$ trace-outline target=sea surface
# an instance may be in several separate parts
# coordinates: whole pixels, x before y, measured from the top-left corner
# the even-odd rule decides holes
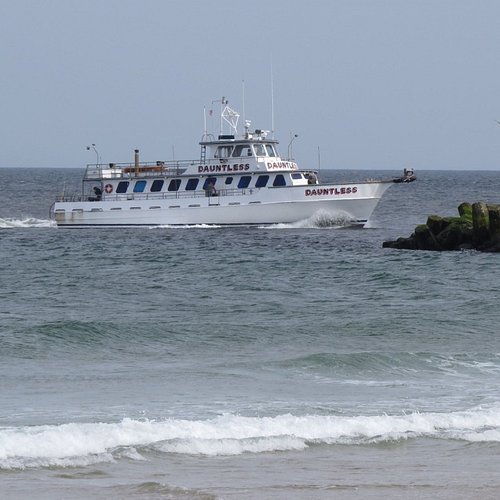
[[[2,196],[0,210],[0,498],[5,499],[455,499],[500,499],[500,255],[469,251],[442,253],[382,249],[382,241],[408,235],[431,214],[455,215],[461,201],[500,202],[500,171],[417,171],[418,182],[391,186],[365,228],[349,228],[332,213],[291,225],[231,228],[206,227],[58,230],[49,218],[49,208],[59,192],[80,186],[82,169],[4,169],[0,169]],[[393,177],[401,172],[367,171],[322,171],[322,179],[342,181]]]

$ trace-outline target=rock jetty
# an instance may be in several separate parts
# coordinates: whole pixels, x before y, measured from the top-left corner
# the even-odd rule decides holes
[[[500,252],[500,205],[487,204],[481,201],[472,204],[463,202],[458,208],[459,217],[442,217],[435,215],[429,216],[426,223],[417,226],[409,238],[401,237],[394,241],[385,241],[382,246],[388,248],[419,250],[444,251],[471,249],[487,252]]]

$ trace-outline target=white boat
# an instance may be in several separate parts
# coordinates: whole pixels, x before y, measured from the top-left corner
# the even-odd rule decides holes
[[[250,122],[246,120],[243,135],[238,134],[237,126],[239,115],[222,99],[224,105],[221,115],[221,132],[217,138],[205,131],[201,143],[201,153],[199,159],[188,161],[160,161],[144,163],[139,161],[139,151],[135,150],[134,163],[91,164],[86,167],[81,190],[78,194],[61,194],[51,208],[51,214],[59,227],[75,228],[94,227],[187,225],[263,225],[298,222],[319,214],[361,225],[366,223],[385,191],[393,184],[394,180],[342,183],[320,183],[317,171],[300,169],[293,159],[280,157],[277,148],[278,142],[263,130],[250,131]],[[223,122],[229,125],[229,133],[223,133]]]

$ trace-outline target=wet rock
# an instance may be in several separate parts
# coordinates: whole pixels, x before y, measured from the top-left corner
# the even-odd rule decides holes
[[[482,202],[477,202],[472,205],[472,212],[473,234],[473,243],[478,246],[490,239],[489,230],[489,212],[486,203]]]
[[[444,218],[437,215],[432,215],[428,217],[426,224],[432,233],[436,235],[445,229],[451,222],[451,218],[448,217]]]
[[[500,206],[496,205],[488,205],[489,219],[489,229],[490,239],[495,240],[500,240]]]
[[[464,202],[459,205],[458,210],[460,217],[472,223],[472,206],[469,202]]]
[[[417,249],[422,250],[441,250],[435,236],[432,232],[430,228],[425,224],[421,224],[415,228],[414,237],[416,244]]]
[[[448,251],[468,249],[473,249],[490,252],[500,252],[500,205],[487,204],[483,202],[472,203],[462,203],[458,208],[459,217],[441,217],[437,215],[432,215],[428,217],[426,224],[418,225],[415,230],[409,238],[399,238],[394,241],[383,241],[383,247],[388,248],[439,251]]]

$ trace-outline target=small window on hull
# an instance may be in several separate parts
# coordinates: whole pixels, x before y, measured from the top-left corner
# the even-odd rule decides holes
[[[156,179],[158,180],[154,180],[151,186],[150,191],[153,192],[158,192],[162,190],[164,184],[164,180],[160,179]]]
[[[186,185],[186,188],[184,188],[188,191],[192,191],[196,190],[197,187],[199,182],[199,179],[189,179]]]
[[[181,179],[172,179],[169,184],[168,189],[168,191],[178,191],[181,183]]]
[[[146,181],[144,180],[140,180],[135,183],[133,191],[135,193],[142,193],[144,190],[146,186]]]
[[[286,184],[286,182],[284,176],[281,174],[277,174],[275,180],[274,178],[273,185],[274,187],[281,186],[285,186]]]
[[[249,185],[251,180],[251,176],[242,176],[239,181],[238,184],[238,188],[241,189],[247,188]]]
[[[216,182],[217,179],[214,177],[209,177],[207,178],[206,178],[203,185],[203,189],[206,190],[208,189],[209,184],[212,184],[212,186],[215,186]]]
[[[265,187],[267,184],[269,179],[269,175],[260,175],[257,179],[255,186],[257,188]]]
[[[119,182],[117,187],[116,189],[116,193],[126,193],[129,185],[129,181],[123,181]]]

